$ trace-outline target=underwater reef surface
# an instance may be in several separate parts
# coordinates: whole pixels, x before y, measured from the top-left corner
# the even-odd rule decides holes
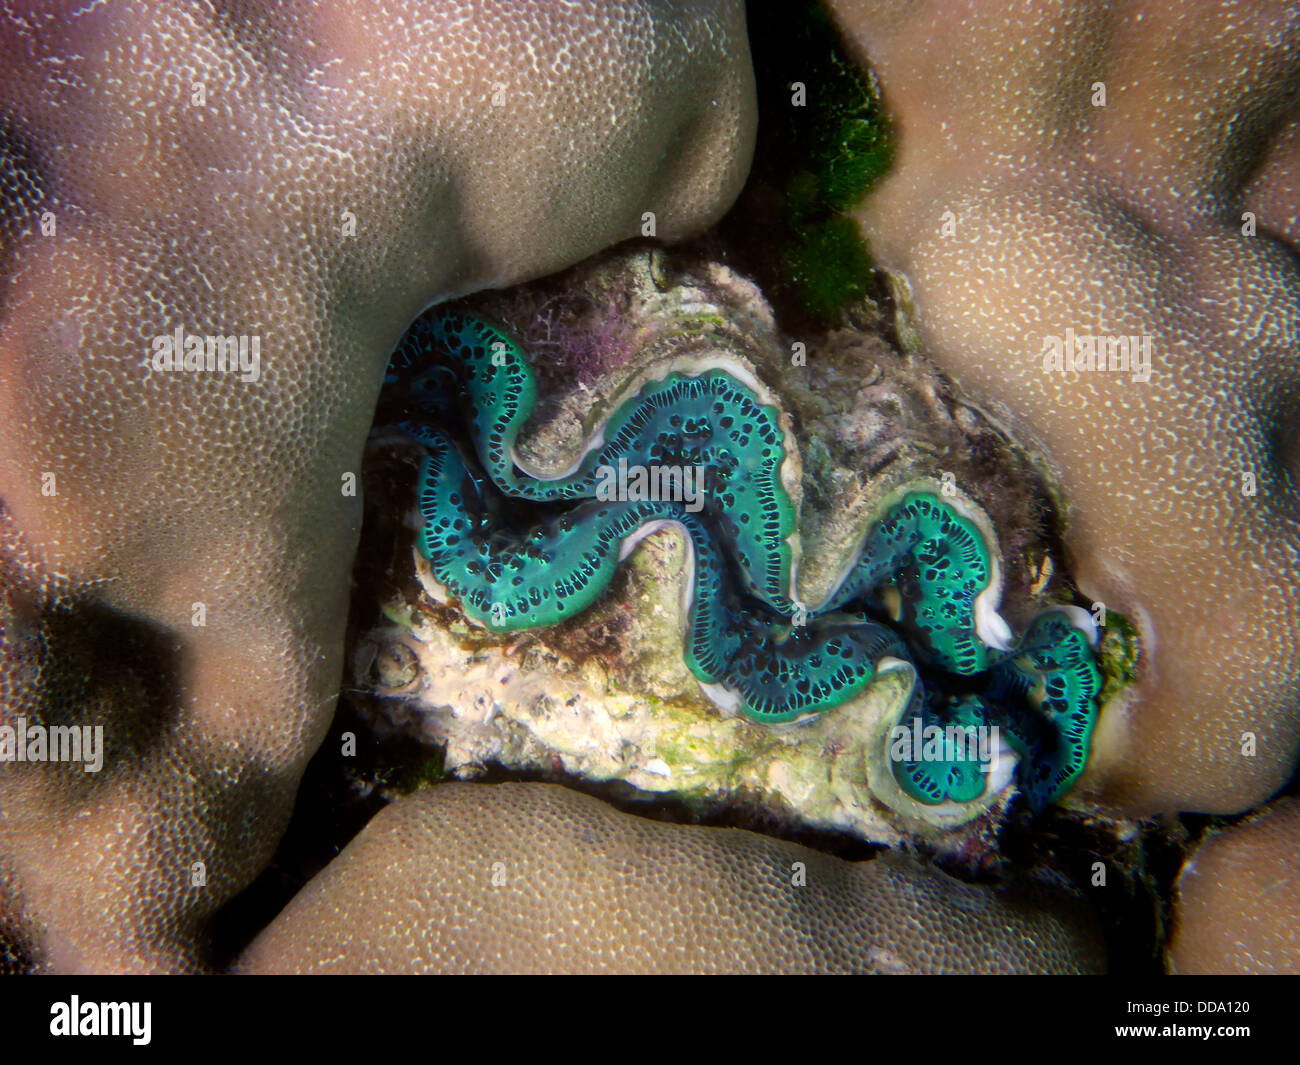
[[[740,3],[418,3],[364,0],[299,8],[80,5],[0,11],[0,728],[104,727],[104,765],[0,762],[0,968],[30,971],[191,971],[221,968],[261,928],[241,970],[411,969],[628,970],[1097,971],[1107,952],[1141,969],[1174,935],[1172,968],[1293,967],[1291,879],[1274,874],[1286,841],[1287,802],[1234,830],[1224,822],[1291,786],[1300,734],[1296,658],[1296,354],[1300,217],[1300,12],[1282,3],[946,5],[938,2],[829,3],[847,47],[790,74],[751,19],[764,98],[791,108],[785,162],[762,158],[736,212],[701,245],[713,294],[760,280],[752,315],[715,315],[699,335],[733,345],[772,389],[800,445],[800,603],[833,590],[899,474],[947,472],[997,533],[1009,629],[1026,632],[1038,606],[1078,601],[1105,618],[1097,653],[1104,684],[1086,771],[1062,801],[1036,817],[1005,788],[962,823],[927,822],[928,803],[883,802],[839,748],[902,706],[901,671],[788,734],[826,751],[827,776],[780,778],[787,733],[721,714],[701,696],[678,641],[691,616],[660,577],[687,564],[693,548],[672,530],[649,535],[579,622],[487,640],[409,568],[415,528],[358,565],[348,702],[337,708],[363,470],[405,468],[384,508],[406,514],[422,454],[408,445],[362,458],[389,355],[425,307],[550,275],[632,236],[674,242],[710,228],[742,192],[759,116]],[[631,816],[569,787],[444,783],[513,742],[474,686],[545,685],[574,672],[589,725],[620,703],[640,722],[660,720],[652,698],[719,728],[697,752],[703,763],[734,741],[759,769],[640,812],[684,820],[724,811],[777,835],[815,828],[819,852],[770,836]],[[555,290],[552,315],[503,290],[493,312],[535,360],[541,409],[517,446],[527,468],[549,476],[636,376],[679,338],[681,315],[654,306],[620,345],[618,287],[586,343],[545,335],[571,305]],[[257,339],[259,359],[237,373],[153,357],[204,337]],[[841,833],[932,854],[983,882],[967,885],[893,854],[850,863],[824,853]],[[553,735],[519,744],[516,764],[577,787],[586,769]],[[440,746],[415,752],[418,792],[380,766],[385,719]],[[1230,906],[1253,906],[1246,962],[1203,927]],[[649,253],[650,286],[674,300],[700,283],[662,275],[672,261]],[[790,54],[816,54],[828,22],[810,17]],[[608,798],[632,804],[655,792],[631,773]],[[359,812],[388,805],[333,864]],[[678,905],[650,886],[669,867]],[[1184,850],[1198,855],[1169,900]],[[1222,870],[1208,894],[1196,868]]]

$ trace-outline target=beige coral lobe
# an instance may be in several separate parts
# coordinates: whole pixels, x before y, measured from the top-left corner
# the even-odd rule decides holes
[[[323,873],[309,884],[251,946],[235,967],[244,972],[626,972],[630,973],[789,972],[957,973],[1096,972],[1104,965],[1104,950],[1094,922],[1081,902],[1053,885],[1026,880],[1001,889],[964,883],[898,856],[853,863],[747,831],[663,824],[617,811],[587,796],[553,785],[448,785],[418,792],[385,808]]]
[[[1104,708],[1080,794],[1129,814],[1182,811],[1237,814],[1265,800],[1289,780],[1300,744],[1300,596],[1300,514],[1294,422],[1300,394],[1300,264],[1293,241],[1299,207],[1295,144],[1300,120],[1300,11],[1286,3],[866,3],[838,0],[831,4],[850,43],[878,74],[899,136],[896,165],[856,213],[878,262],[909,280],[926,350],[980,402],[1040,448],[1068,503],[1066,546],[1077,582],[1086,596],[1136,623],[1142,646],[1137,688]],[[1095,346],[1104,369],[1091,369],[1084,344]],[[1070,364],[1048,365],[1058,348]]]
[[[346,477],[357,474],[387,356],[418,310],[452,295],[548,273],[638,232],[647,211],[668,240],[703,228],[732,201],[748,168],[754,129],[752,76],[738,3],[386,2],[322,4],[17,4],[0,8],[4,239],[0,257],[0,493],[3,497],[0,710],[3,720],[104,727],[107,763],[93,776],[76,765],[6,765],[0,772],[0,863],[19,900],[10,924],[38,966],[67,972],[201,968],[205,922],[264,867],[287,820],[300,774],[327,727],[338,689],[350,570],[361,510]],[[154,340],[193,335],[258,338],[256,372],[172,373],[154,363]]]
[[[1185,863],[1178,881],[1175,902],[1175,927],[1168,953],[1170,970],[1183,974],[1300,973],[1300,944],[1295,931],[1300,924],[1300,881],[1296,869],[1296,856],[1300,843],[1300,800],[1288,798],[1279,800],[1243,822],[1209,836]]]

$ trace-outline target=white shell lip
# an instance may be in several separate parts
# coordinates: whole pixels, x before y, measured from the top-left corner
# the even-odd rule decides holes
[[[1081,607],[1070,604],[1058,604],[1045,609],[1043,613],[1059,612],[1066,615],[1071,625],[1082,632],[1088,640],[1090,647],[1097,648],[1101,639],[1094,615],[1089,611]]]
[[[1014,645],[1014,635],[1008,623],[996,610],[1000,589],[996,590],[991,586],[975,598],[974,605],[974,617],[976,633],[982,642],[988,646],[1001,651],[1010,651]],[[989,592],[996,592],[990,599]]]

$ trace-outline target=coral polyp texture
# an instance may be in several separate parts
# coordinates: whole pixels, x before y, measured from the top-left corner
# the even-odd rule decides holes
[[[0,543],[0,716],[105,729],[106,763],[95,776],[67,763],[0,766],[0,887],[6,902],[3,936],[38,968],[106,971],[202,968],[209,918],[263,869],[288,819],[302,770],[323,736],[337,700],[350,573],[362,513],[355,483],[388,357],[408,324],[432,302],[552,272],[638,232],[648,211],[669,241],[710,225],[736,196],[749,164],[756,115],[741,4],[721,2],[368,1],[311,5],[9,4],[0,9],[0,172],[4,219],[0,257]],[[185,341],[257,339],[259,362],[241,374],[154,359],[177,334]]]
[[[1239,824],[1213,832],[1192,854],[1179,875],[1174,900],[1175,927],[1168,953],[1170,970],[1182,974],[1300,973],[1300,878],[1297,874],[1297,854],[1300,850],[1300,800],[1285,797]]]
[[[330,866],[304,889],[243,954],[235,968],[251,973],[574,972],[835,972],[924,973],[1097,972],[1105,957],[1094,923],[1077,899],[1052,883],[1023,879],[1000,889],[963,883],[891,854],[856,864],[744,830],[667,825],[622,813],[594,799],[553,785],[450,785],[420,791],[383,810]]]
[[[1133,815],[1161,811],[1241,812],[1265,800],[1290,778],[1300,746],[1300,518],[1295,410],[1300,397],[1300,269],[1293,244],[1299,207],[1300,8],[1283,3],[966,4],[832,0],[830,5],[854,50],[878,74],[897,139],[895,165],[859,206],[857,216],[878,264],[909,280],[921,340],[938,365],[1022,439],[1037,441],[1069,501],[1064,541],[1072,571],[1085,596],[1134,620],[1142,641],[1135,686],[1103,708],[1081,792]]]
[[[585,610],[609,585],[616,565],[647,533],[670,521],[684,528],[690,539],[688,666],[715,700],[763,723],[787,723],[840,706],[874,680],[881,659],[912,661],[912,655],[894,630],[878,621],[888,594],[923,663],[965,677],[988,673],[982,693],[962,699],[954,711],[916,680],[911,704],[922,728],[1005,729],[1020,758],[1019,784],[1036,809],[1058,799],[1085,766],[1101,680],[1085,633],[1062,611],[1038,618],[1017,646],[996,610],[1000,587],[997,552],[977,526],[935,493],[908,491],[865,536],[859,553],[825,603],[809,609],[795,601],[792,579],[797,512],[784,483],[791,449],[778,409],[762,403],[738,366],[667,375],[642,385],[591,436],[574,471],[545,480],[516,469],[515,442],[536,401],[536,387],[527,359],[506,333],[458,313],[434,312],[418,322],[394,355],[393,376],[411,375],[406,390],[417,420],[402,426],[430,449],[418,479],[419,549],[430,563],[433,577],[478,622],[499,633],[556,623]],[[920,802],[971,801],[983,795],[989,760],[967,762],[962,754],[932,765],[917,752],[896,767],[904,790]],[[558,514],[512,529],[502,519],[503,495],[532,502],[582,501]],[[443,428],[460,416],[469,427],[465,453]],[[628,486],[628,469],[648,483]]]

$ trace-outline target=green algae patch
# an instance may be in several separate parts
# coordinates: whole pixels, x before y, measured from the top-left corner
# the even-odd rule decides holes
[[[868,250],[850,213],[891,165],[895,142],[873,78],[849,57],[827,12],[820,4],[795,4],[752,12],[750,30],[759,97],[759,132],[750,184],[729,227],[753,258],[744,267],[751,269],[774,302],[788,304],[799,314],[824,325],[867,295],[875,280]]]
[[[785,269],[788,283],[796,290],[806,311],[815,318],[827,320],[866,295],[873,268],[855,222],[848,218],[834,217],[822,224],[810,226],[795,235],[788,246]]]
[[[1135,681],[1140,653],[1140,642],[1138,632],[1134,624],[1121,614],[1107,610],[1097,653],[1097,663],[1103,677],[1103,686],[1099,701],[1102,705]]]
[[[445,751],[436,748],[431,756],[411,764],[395,767],[387,781],[395,789],[403,794],[409,794],[424,787],[440,783],[451,778],[445,766]]]

